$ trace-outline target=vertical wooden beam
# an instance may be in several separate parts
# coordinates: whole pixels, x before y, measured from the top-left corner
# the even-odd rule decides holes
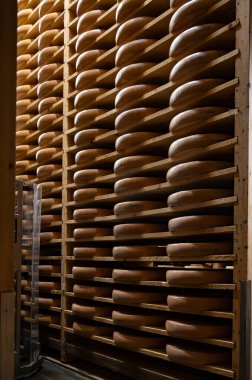
[[[5,380],[14,380],[14,328],[15,324],[14,317],[14,292],[0,293],[0,311],[1,309],[0,318],[0,379]]]

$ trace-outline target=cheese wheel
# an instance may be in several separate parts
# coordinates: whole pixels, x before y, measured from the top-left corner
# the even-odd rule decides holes
[[[26,8],[27,8],[27,6],[29,2],[29,0],[19,0],[17,1],[18,7],[18,11],[22,10]]]
[[[40,135],[38,141],[39,146],[42,147],[46,146],[52,142],[52,140],[60,136],[61,136],[61,132],[45,132]],[[61,150],[63,149],[59,150],[61,148],[51,148],[49,149],[54,149],[58,152],[63,151]],[[51,155],[51,153],[53,151],[49,151]],[[56,151],[55,152],[56,154]]]
[[[61,83],[60,81],[55,80],[51,80],[49,81],[45,81],[45,82],[38,85],[37,90],[37,95],[40,99],[45,97],[46,95],[50,94],[51,96],[54,95],[59,95],[62,90],[55,90],[55,87]]]
[[[115,83],[116,87],[122,89],[120,88],[126,87],[128,86],[130,82],[132,82],[140,75],[141,75],[147,70],[153,67],[155,63],[142,62],[144,63],[134,63],[120,69],[117,74],[115,79]]]
[[[165,255],[165,247],[155,246],[118,246],[113,248],[113,256],[115,259],[134,258],[142,257],[157,256],[161,256]]]
[[[111,277],[112,270],[111,268],[107,268],[87,267],[75,267],[75,265],[72,269],[72,273],[74,278],[81,278],[100,277]]]
[[[110,335],[113,331],[113,329],[112,327],[87,324],[87,321],[86,324],[74,322],[73,325],[73,329],[74,333],[79,335],[82,336],[87,337],[95,335],[104,336]]]
[[[17,57],[17,69],[18,71],[22,69],[26,69],[25,68],[28,62],[32,57],[32,55],[30,54],[24,54]]]
[[[25,69],[17,71],[17,84],[18,86],[23,84],[27,84],[26,82],[27,78],[32,72],[32,70],[28,69]]]
[[[111,297],[111,294],[112,290],[110,287],[102,286],[91,286],[81,285],[75,284],[73,287],[73,292],[75,296],[77,296],[85,298],[104,297]]]
[[[114,207],[114,214],[117,216],[124,216],[128,214],[137,213],[154,209],[157,209],[165,207],[165,203],[164,202],[152,201],[129,201],[125,202],[117,203]]]
[[[30,85],[21,85],[23,86],[18,86],[16,89],[16,99],[19,100],[23,98],[23,97],[27,97],[28,92],[34,87]]]
[[[168,156],[173,159],[180,159],[189,154],[193,154],[194,150],[196,154],[196,152],[208,146],[222,141],[231,138],[231,135],[223,134],[197,134],[188,136],[175,140],[170,146],[168,152]]]
[[[36,146],[30,145],[18,145],[20,146],[16,146],[16,155],[21,155],[25,154],[31,150],[35,148],[36,148]]]
[[[109,248],[91,247],[75,247],[73,250],[73,254],[75,258],[95,257],[110,256],[111,256],[112,252],[110,251],[113,249]]]
[[[212,50],[210,51],[197,52],[186,57],[182,59],[175,65],[171,71],[170,76],[170,81],[173,82],[185,81],[196,76],[194,74],[199,72],[206,66],[214,60],[219,58],[226,53],[222,50]]]
[[[86,209],[78,209],[74,210],[73,216],[74,220],[80,220],[84,219],[93,218],[104,216],[107,216],[112,214],[112,210],[106,209],[88,208],[84,208]]]
[[[93,108],[95,109],[89,109],[81,111],[77,113],[74,120],[74,124],[76,128],[90,128],[90,123],[96,119],[98,117],[107,112],[107,110],[103,109]]]
[[[168,335],[174,337],[178,338],[191,339],[208,339],[229,338],[232,334],[232,328],[230,323],[218,321],[209,321],[193,319],[187,319],[187,320],[180,318],[176,319],[172,318],[172,319],[167,320],[165,324],[165,328],[168,333]]]
[[[77,25],[77,33],[78,35],[90,29],[97,22],[98,18],[102,16],[104,14],[104,10],[96,9],[86,12],[79,17]]]
[[[52,207],[56,205],[61,204],[62,200],[61,199],[53,198],[46,198],[41,200],[41,207],[43,212],[44,210]]]
[[[115,238],[120,238],[130,236],[140,235],[150,233],[161,232],[166,230],[166,226],[163,224],[157,224],[137,223],[128,224],[130,223],[126,224],[121,224],[114,226],[114,234]]]
[[[46,307],[44,308],[56,307],[54,306],[59,307],[60,305],[60,304],[57,299],[49,298],[42,298],[40,297],[36,299],[38,302],[40,308]]]
[[[114,186],[114,190],[117,195],[124,195],[141,189],[147,186],[150,186],[162,183],[164,179],[153,177],[133,177],[131,178],[127,178],[116,181]]]
[[[155,18],[151,17],[137,17],[128,20],[121,24],[118,29],[116,35],[116,45],[120,46],[126,42],[130,39],[132,39],[132,35],[133,35],[140,31],[149,23]]]
[[[140,84],[135,84],[137,85],[130,86],[119,91],[115,98],[115,107],[119,109],[122,108],[126,107],[129,103],[136,101],[138,101],[147,93],[156,89],[158,87],[154,85]],[[144,101],[143,98],[142,101]]]
[[[73,198],[75,202],[79,202],[87,200],[92,200],[99,196],[110,194],[112,191],[111,189],[99,188],[88,188],[84,189],[79,189],[75,191],[74,190]]]
[[[42,33],[39,37],[38,40],[38,46],[39,50],[41,50],[51,45],[55,37],[59,34],[59,30],[57,29],[53,29],[51,30],[47,30]]]
[[[106,73],[107,71],[108,70],[96,69],[89,69],[91,70],[87,70],[79,74],[78,75],[75,82],[75,86],[76,90],[80,91],[90,86],[96,81],[98,77]]]
[[[38,162],[39,163],[43,161],[51,159],[55,154],[63,152],[61,148],[43,148],[45,149],[40,149],[36,154],[36,159]]]
[[[106,316],[111,314],[111,307],[107,306],[87,305],[80,305],[76,303],[73,303],[71,309],[74,316],[83,317],[89,317],[102,316]]]
[[[169,285],[173,286],[180,285],[200,285],[214,283],[232,283],[232,270],[214,270],[216,269],[208,270],[199,269],[191,270],[186,270],[168,270],[166,274],[166,279]]]
[[[49,97],[44,99],[39,102],[38,109],[39,113],[42,113],[46,111],[49,111],[52,106],[56,103],[60,101],[63,98],[57,97]]]
[[[113,310],[112,314],[112,318],[115,324],[130,327],[152,326],[162,326],[164,322],[164,317],[157,314],[149,314],[143,313],[145,314],[137,313],[130,313],[122,311],[119,311]]]
[[[53,315],[41,315],[41,314],[36,316],[36,320],[38,321],[40,325],[47,325],[59,323],[59,318]]]
[[[26,21],[31,14],[32,14],[33,10],[34,9],[29,8],[27,9],[23,9],[18,12],[17,17],[18,22],[18,26],[21,25],[27,24],[26,23]]]
[[[76,146],[83,148],[84,147],[82,146],[94,141],[95,138],[108,132],[108,130],[104,129],[86,129],[88,130],[84,130],[77,133],[76,134],[74,138],[74,143],[75,141]]]
[[[48,265],[39,265],[39,271],[41,275],[56,273],[59,273],[60,267],[55,265],[51,265],[47,264]]]
[[[81,239],[92,238],[100,236],[109,236],[113,234],[113,232],[112,228],[108,228],[92,227],[87,227],[85,228],[78,228],[74,229],[73,234],[74,238],[77,239]]]
[[[117,23],[121,23],[126,20],[130,17],[132,17],[132,13],[140,6],[142,5],[144,1],[142,0],[122,0],[124,1],[120,1],[119,5],[117,6],[116,15],[116,21]]]
[[[52,8],[55,2],[54,0],[42,0],[41,2],[40,0],[39,9],[39,16],[40,18],[47,13],[50,9],[51,8]]]
[[[160,135],[159,133],[151,132],[135,132],[131,133],[128,133],[121,136],[116,139],[115,147],[117,151],[122,151],[126,150],[126,151],[133,146],[146,141],[152,139],[159,137]]]
[[[223,107],[202,107],[200,108],[195,108],[190,110],[184,111],[175,116],[171,121],[169,127],[170,131],[174,133],[182,131],[185,132],[191,128],[194,127],[199,127],[203,124],[204,124],[206,120],[213,117],[228,111],[228,109]]]
[[[35,177],[37,176],[31,175],[16,175],[16,179],[22,181],[26,182],[31,181],[37,178]]]
[[[210,188],[208,189],[197,189],[180,191],[169,196],[168,195],[167,203],[169,207],[179,207],[184,206],[190,204],[208,201],[225,197],[230,197],[233,193],[234,192],[230,189],[214,189]]]
[[[188,2],[188,0],[170,0],[170,7],[178,7]]]
[[[60,283],[49,281],[41,281],[37,284],[39,285],[39,290],[42,291],[48,291],[60,289]]]
[[[61,219],[62,219],[60,215],[41,215],[41,226],[50,226],[52,223],[61,221]]]
[[[91,180],[95,180],[97,177],[104,176],[108,175],[112,173],[110,170],[94,169],[83,169],[85,170],[81,170],[74,173],[74,182],[77,184],[84,184]]]
[[[52,13],[46,14],[40,18],[39,23],[39,33],[41,34],[45,31],[52,28],[56,20],[61,14],[56,12],[54,12]]]
[[[233,220],[231,216],[221,215],[194,215],[192,216],[184,216],[171,219],[168,223],[168,230],[171,232],[176,232],[189,231],[198,230],[216,227],[229,225],[233,225]]]
[[[75,163],[78,165],[94,160],[99,157],[103,156],[112,152],[112,150],[106,149],[86,149],[79,152],[75,155]]]
[[[49,125],[50,126],[57,121],[57,119],[61,117],[59,114],[48,114],[40,116],[37,122],[37,126],[38,130],[42,131],[44,129],[48,129]]]
[[[141,108],[131,109],[123,112],[119,114],[120,115],[116,117],[115,122],[115,129],[120,132],[125,132],[125,130],[129,129],[133,130],[132,125],[136,127],[134,129],[138,128],[137,124],[141,124],[144,120],[146,118],[152,114],[158,111],[158,109],[154,108],[147,108],[143,107]]]
[[[48,80],[49,76],[52,79],[61,79],[63,74],[63,67],[61,64],[57,63],[50,63],[52,64],[48,64],[41,67],[38,72],[38,82],[41,83],[47,80]]]
[[[59,48],[58,46],[49,46],[51,47],[47,47],[40,51],[39,50],[38,59],[38,65],[40,66],[45,64],[58,52]]]
[[[232,302],[231,297],[225,297],[206,295],[196,295],[192,296],[188,295],[168,295],[167,300],[168,305],[170,310],[176,312],[193,312],[216,311],[231,310]]]
[[[108,91],[107,89],[99,88],[94,88],[92,89],[84,90],[77,94],[74,101],[74,106],[77,110],[82,107],[88,104],[89,103],[94,102],[97,98],[98,97],[104,94]]]
[[[155,347],[162,347],[165,343],[165,339],[160,337],[150,337],[145,335],[141,335],[138,333],[128,333],[115,331],[113,334],[113,338],[116,345],[124,347],[137,349],[138,348],[146,348],[144,349]]]
[[[60,239],[61,237],[61,233],[53,232],[41,232],[40,235],[40,241],[41,243],[45,243],[50,241],[54,239]]]
[[[22,25],[17,28],[17,32],[18,40],[20,40],[24,39],[24,38],[30,29],[31,29],[32,25],[33,24],[25,24],[27,25]]]
[[[21,294],[21,295],[20,299],[21,297],[21,302],[30,302],[30,297],[29,296],[25,294]]]
[[[51,164],[47,164],[49,165],[45,165],[38,167],[37,172],[37,174],[38,178],[42,178],[46,176],[52,175],[53,172],[58,170],[62,169],[62,167],[61,165]]]
[[[173,41],[171,44],[169,52],[170,57],[173,58],[184,57],[195,52],[200,51],[198,46],[202,44],[210,35],[223,27],[225,25],[221,24],[214,23],[212,24],[206,24],[192,27],[179,34]],[[234,32],[230,31],[225,35],[227,43],[231,43],[229,42],[233,40]],[[208,50],[215,49],[217,48],[216,41],[213,41],[212,46],[209,44]],[[226,49],[225,44],[221,46],[225,46]]]
[[[125,290],[113,289],[112,293],[112,297],[113,301],[120,304],[133,305],[138,305],[142,303],[152,303],[156,304],[159,303],[163,303],[165,298],[165,294],[164,293],[156,292],[149,292],[139,291]]]
[[[78,0],[76,8],[76,13],[78,17],[79,17],[84,13],[89,11],[94,5],[93,0]],[[110,8],[110,7],[114,6],[115,2],[114,0],[102,0],[102,3],[98,5],[105,10]]]
[[[24,99],[16,101],[16,114],[19,115],[25,112],[27,109],[32,104],[33,100],[34,99]]]
[[[200,102],[202,98],[207,92],[220,85],[224,83],[225,81],[221,79],[200,79],[202,80],[197,80],[186,83],[182,85],[175,89],[171,95],[170,100],[170,107],[180,107],[186,104]]]
[[[97,38],[101,36],[104,32],[104,30],[102,29],[94,29],[81,33],[77,39],[75,47],[76,53],[80,53],[79,54],[87,50],[87,49],[91,44],[93,45],[96,41]]]
[[[41,188],[42,190],[43,195],[44,193],[53,191],[55,188],[60,187],[62,186],[62,182],[52,181],[48,182],[43,182],[39,184],[38,183],[38,188]]]
[[[115,61],[115,65],[120,68],[130,64],[130,63],[135,62],[136,62],[138,55],[139,55],[144,52],[144,50],[148,48],[148,47],[156,42],[156,40],[152,39],[139,39],[127,43],[121,46],[118,50],[116,54]]]
[[[26,114],[22,114],[24,115],[20,115],[16,117],[16,130],[18,131],[26,127],[26,126],[29,122],[33,116],[34,115]]]
[[[20,130],[22,131],[17,131],[16,134],[16,143],[19,143],[27,138],[31,133],[31,131],[29,130]]]
[[[142,269],[143,270],[131,269],[113,269],[112,276],[112,277],[114,281],[131,282],[152,281],[163,281],[164,277],[164,273],[163,273],[159,271]]]
[[[225,242],[212,243],[214,242],[208,243],[180,243],[168,244],[166,250],[168,257],[186,257],[191,255],[196,256],[215,255],[219,255],[232,254],[233,250],[232,243],[223,241]]]
[[[116,175],[122,175],[126,172],[134,169],[139,168],[139,171],[142,166],[164,159],[163,158],[165,157],[159,156],[144,155],[140,155],[138,156],[134,156],[124,157],[117,160],[114,165],[114,171]]]
[[[20,160],[22,161],[17,161],[16,164],[16,170],[20,171],[21,170],[25,170],[31,165],[35,163],[35,161],[27,160]]]
[[[106,50],[96,49],[95,50],[91,50],[84,52],[80,54],[76,61],[76,72],[80,72],[85,70],[89,66],[91,65],[94,66],[95,62],[100,56],[106,52]]]

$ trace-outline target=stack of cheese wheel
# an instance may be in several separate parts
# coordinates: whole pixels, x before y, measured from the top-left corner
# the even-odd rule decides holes
[[[37,97],[36,91],[37,79],[35,72],[37,65],[37,49],[38,31],[35,24],[38,22],[38,14],[36,11],[36,1],[29,5],[22,2],[18,1],[18,18],[17,40],[17,89],[16,118],[16,171],[17,179],[27,181],[36,179],[35,159],[37,140],[33,135],[36,128],[36,122],[33,121],[37,113],[38,105],[36,101]]]
[[[209,173],[223,170],[233,166],[231,154],[227,154],[225,148],[214,149],[232,137],[232,122],[224,122],[220,125],[216,122],[208,123],[208,119],[215,118],[232,108],[232,98],[234,94],[223,96],[220,90],[232,77],[234,70],[233,64],[229,62],[220,67],[215,63],[234,47],[234,32],[228,32],[223,40],[221,36],[212,42],[209,36],[229,22],[229,7],[225,17],[220,18],[211,10],[218,0],[195,0],[191,1],[171,1],[174,11],[169,26],[169,32],[177,35],[170,46],[170,57],[175,63],[170,73],[170,83],[173,89],[170,98],[170,105],[175,115],[170,122],[170,131],[174,138],[168,149],[168,156],[171,164],[166,177],[169,185],[177,190],[168,196],[167,203],[175,215],[168,221],[168,230],[174,235],[174,240],[166,248],[170,260],[190,262],[199,259],[204,262],[209,257],[219,259],[220,255],[232,254],[232,238],[223,233],[216,237],[215,232],[233,224],[232,210],[219,208],[198,211],[201,203],[209,204],[233,195],[232,185],[224,181],[213,181],[209,184]],[[202,318],[186,320],[186,317],[167,319],[166,328],[170,336],[187,340],[232,337],[232,325],[212,318],[206,321]],[[168,270],[166,277],[170,287],[207,287],[215,283],[232,284],[232,272],[225,269],[216,270],[212,267],[206,269],[201,266],[188,266],[181,270]],[[230,356],[230,350],[217,350],[209,345],[204,346],[183,342],[177,344],[172,342],[166,348],[168,359],[192,365],[226,364]],[[222,310],[222,300],[225,307],[230,301],[219,297],[218,290],[215,299],[213,295],[200,296],[195,289],[188,297],[168,296],[168,304],[171,310],[191,313],[209,310]],[[201,239],[195,240],[187,237],[196,233]],[[183,237],[183,241],[175,239],[177,234]],[[209,237],[207,231],[212,232],[213,236]],[[176,216],[176,209],[181,210]],[[183,207],[187,209],[183,215]],[[226,12],[222,9],[222,16]],[[222,19],[221,23],[215,22]],[[210,42],[206,43],[207,38]]]

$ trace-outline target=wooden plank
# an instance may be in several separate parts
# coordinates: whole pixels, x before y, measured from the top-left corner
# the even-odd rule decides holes
[[[15,311],[15,299],[14,292],[1,292],[0,295],[0,378],[7,380],[14,380],[14,343]]]

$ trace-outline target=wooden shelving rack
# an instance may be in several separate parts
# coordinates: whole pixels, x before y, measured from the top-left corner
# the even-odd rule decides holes
[[[47,346],[59,350],[62,362],[72,362],[79,367],[86,360],[136,378],[161,379],[246,379],[244,331],[240,332],[241,318],[244,312],[243,293],[250,279],[248,247],[248,206],[249,78],[249,25],[250,1],[228,0],[207,1],[203,12],[184,19],[179,26],[174,26],[175,14],[187,1],[173,1],[171,8],[168,0],[123,1],[107,0],[79,1],[64,0],[55,2],[45,13],[58,12],[57,25],[58,33],[54,38],[58,50],[49,59],[48,63],[58,63],[58,69],[45,81],[57,79],[58,83],[47,95],[59,98],[44,114],[57,114],[57,118],[45,130],[58,132],[57,136],[46,146],[59,148],[55,154],[44,161],[27,165],[27,173],[34,174],[40,165],[55,164],[55,170],[44,179],[30,178],[36,182],[56,181],[56,185],[44,193],[45,199],[54,199],[55,204],[44,209],[43,215],[62,215],[62,220],[55,220],[41,232],[55,232],[52,239],[41,246],[41,265],[53,263],[60,269],[50,275],[57,285],[49,297],[62,302],[46,310],[46,315],[52,318],[52,323],[43,328]],[[228,325],[229,335],[203,338],[173,335],[165,328],[165,320]],[[206,310],[174,310],[166,298],[173,295],[180,297],[199,296],[230,299],[230,307]],[[184,203],[175,207],[167,203],[167,197],[180,191],[223,188],[227,195]],[[228,243],[231,249],[172,256],[166,253],[166,248],[177,243]],[[223,138],[173,156],[169,150],[181,137],[205,134],[225,134]],[[176,270],[189,273],[192,269],[198,273],[222,273],[229,280],[188,283],[170,283],[165,279]],[[176,131],[170,128],[176,115],[189,110],[204,107],[216,107],[219,111]],[[227,222],[201,225],[195,230],[189,223],[185,229],[172,230],[172,219],[191,215],[196,216],[209,215],[230,217]],[[183,163],[218,161],[218,167],[198,174],[193,170],[183,178],[170,179],[173,168]],[[124,314],[163,317],[164,322],[157,325],[126,325],[115,320],[113,311]],[[219,53],[195,69],[178,69],[178,64],[184,57],[197,52],[214,51]],[[37,145],[21,158],[27,160],[39,151],[38,143],[41,131],[36,129],[40,114],[35,114],[22,129],[35,129],[21,143]],[[205,359],[197,363],[183,359],[176,361],[169,356],[170,346],[205,352]],[[175,41],[188,28],[213,24],[211,31],[203,37],[199,34],[190,36],[193,46],[187,38],[176,56]],[[137,303],[118,301],[115,295],[119,291],[128,293],[155,294],[156,300]],[[116,340],[119,334],[159,341],[155,345],[131,346],[119,345]],[[113,208],[120,203],[141,201],[157,204],[147,209],[118,213]],[[142,187],[120,193],[118,182],[125,178],[149,178]],[[155,279],[123,280],[115,276],[119,272],[156,273]],[[119,147],[122,136],[138,132],[151,133],[149,137],[134,141],[124,149]],[[120,246],[141,248],[151,254],[121,257],[115,253]],[[183,84],[194,80],[204,84],[207,79],[214,80],[213,84],[199,93],[183,88]],[[126,20],[141,19],[141,26],[125,37],[121,32]],[[136,62],[144,69],[123,82],[124,69]],[[94,310],[103,308],[108,313],[78,314],[74,308],[78,305]],[[130,167],[120,169],[121,158],[139,156]],[[125,58],[121,52],[139,42],[146,43]],[[35,113],[40,101],[35,95],[36,83],[29,93],[34,94],[34,102],[27,109]],[[224,361],[211,362],[209,356],[216,351],[226,356]],[[83,22],[83,15],[100,9],[93,22]],[[135,109],[147,110],[143,117],[136,113],[130,122],[125,115]],[[123,88],[139,88],[139,94],[123,97]],[[93,291],[92,295],[77,292],[82,287]],[[117,231],[128,225],[131,233],[121,233]],[[145,224],[143,230],[134,231],[134,226]],[[92,271],[93,276],[78,275],[82,272]],[[101,332],[90,334],[84,332],[89,329]],[[92,248],[98,254],[84,254]],[[94,189],[88,197],[84,189]],[[34,79],[38,68],[32,66]],[[149,157],[147,161],[141,162],[142,155]],[[174,76],[174,66],[181,76]],[[88,34],[92,29],[97,35]]]

